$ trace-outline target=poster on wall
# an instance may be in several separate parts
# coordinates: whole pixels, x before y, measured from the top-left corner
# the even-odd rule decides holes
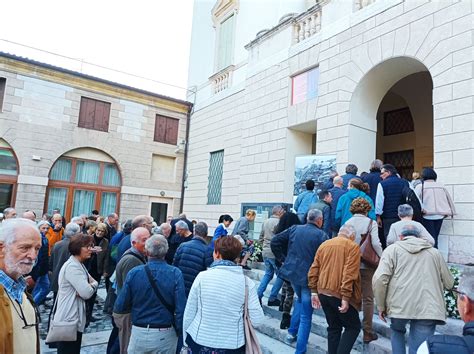
[[[302,156],[296,156],[295,161],[294,192],[293,190],[294,200],[296,196],[305,190],[305,182],[311,178],[315,183],[315,191],[318,192],[322,189],[324,183],[329,179],[331,172],[336,170],[336,155],[306,155]]]

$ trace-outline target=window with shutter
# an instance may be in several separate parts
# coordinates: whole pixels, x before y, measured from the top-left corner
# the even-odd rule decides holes
[[[217,71],[221,70],[232,64],[232,59],[234,43],[234,26],[235,16],[231,15],[220,24],[218,37],[217,58]]]
[[[3,105],[6,88],[6,78],[0,77],[0,113],[3,109]]]
[[[110,112],[110,103],[97,100],[85,97],[81,97],[81,102],[79,116],[78,126],[83,128],[97,130],[101,131],[108,132]]]
[[[179,119],[172,118],[160,115],[156,115],[155,128],[154,137],[154,141],[173,145],[177,145],[179,125]]]
[[[222,181],[223,175],[223,170],[224,150],[219,150],[221,151],[211,152],[210,155],[209,168],[207,204],[212,205],[221,204]]]

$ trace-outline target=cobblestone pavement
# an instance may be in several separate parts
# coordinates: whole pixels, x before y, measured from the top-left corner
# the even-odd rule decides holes
[[[93,316],[99,320],[95,322],[91,322],[85,330],[84,334],[105,331],[110,331],[112,328],[111,320],[111,316],[103,313],[104,302],[106,295],[106,290],[103,281],[101,281],[95,303],[93,311]],[[46,301],[45,305],[40,306],[39,310],[41,318],[41,321],[39,326],[40,334],[41,339],[45,340],[47,333],[48,321],[52,306],[53,306],[52,293],[50,293],[51,299]]]

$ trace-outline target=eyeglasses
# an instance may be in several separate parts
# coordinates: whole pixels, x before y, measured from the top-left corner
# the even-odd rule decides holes
[[[5,291],[13,307],[20,318],[23,321],[24,325],[21,329],[28,329],[26,328],[36,327],[38,323],[38,315],[37,308],[33,305],[32,305],[34,309],[35,313],[35,323],[33,324],[28,324],[27,320],[22,308],[21,304],[15,298],[15,301],[18,306],[20,310],[19,312],[15,304],[10,296],[7,291]]]

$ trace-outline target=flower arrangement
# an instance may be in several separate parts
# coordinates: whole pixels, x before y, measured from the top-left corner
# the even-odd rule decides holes
[[[262,256],[261,258],[262,252],[262,246],[263,248],[262,242],[258,241],[254,241],[253,245],[254,247],[254,251],[250,258],[249,259],[253,262],[257,262],[262,261]]]
[[[457,298],[456,294],[452,291],[448,290],[445,290],[444,293],[445,301],[446,305],[446,309],[448,317],[458,319],[460,318],[459,313],[457,307]],[[453,266],[448,267],[454,278],[454,288],[456,288],[459,284],[461,273],[459,269]]]

